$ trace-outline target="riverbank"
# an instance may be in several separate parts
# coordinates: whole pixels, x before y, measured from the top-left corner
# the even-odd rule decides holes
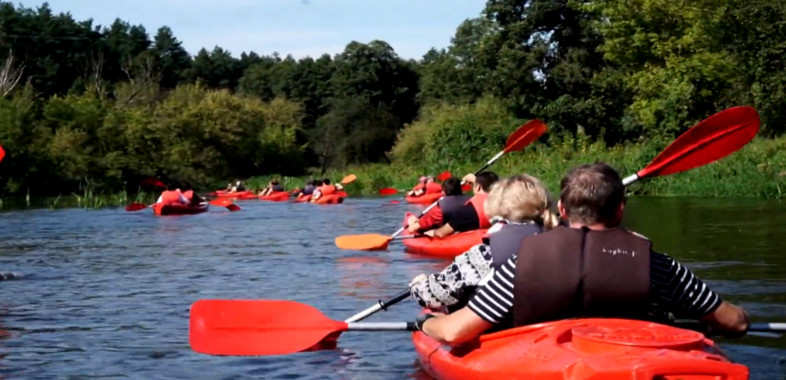
[[[630,194],[656,196],[739,197],[752,197],[776,199],[784,198],[786,190],[786,136],[773,139],[757,138],[737,152],[706,166],[673,175],[646,180],[630,186]],[[646,166],[672,141],[633,143],[608,147],[601,142],[591,142],[587,137],[550,138],[547,144],[537,143],[520,152],[511,152],[496,162],[490,169],[503,176],[526,172],[543,180],[555,195],[559,188],[559,181],[568,169],[580,164],[601,161],[611,164],[624,176],[632,174]],[[443,166],[419,167],[396,164],[374,164],[349,167],[345,170],[330,170],[324,175],[337,182],[349,173],[357,174],[357,180],[347,187],[349,194],[357,196],[376,195],[379,189],[389,187],[405,191],[413,186],[418,176],[426,174],[436,175],[446,170],[460,177],[483,166],[484,162],[470,163],[456,163],[457,158],[445,157]],[[287,189],[302,187],[309,176],[295,177],[263,176],[249,178],[246,182],[251,188],[264,187],[272,178],[278,178]]]

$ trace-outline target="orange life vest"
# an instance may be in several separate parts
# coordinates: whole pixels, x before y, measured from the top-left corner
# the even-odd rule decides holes
[[[336,192],[336,187],[333,185],[323,185],[318,188],[319,192],[320,190],[321,196],[332,194]]]
[[[426,184],[426,193],[438,193],[442,192],[442,188],[441,185],[435,182],[431,181]]]
[[[489,220],[485,214],[484,205],[487,195],[486,193],[474,195],[468,202],[472,205],[476,212],[478,217],[479,224],[479,228],[483,229],[491,227],[491,225]]]
[[[178,204],[182,203],[181,200],[181,194],[179,190],[168,190],[163,192],[161,196],[162,200],[161,204],[162,203],[165,205]]]

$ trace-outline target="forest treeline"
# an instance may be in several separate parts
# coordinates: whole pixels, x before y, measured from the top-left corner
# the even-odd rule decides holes
[[[226,51],[219,46],[190,55],[166,25],[151,34],[143,27],[119,19],[107,27],[53,12],[47,4],[34,9],[0,2],[0,143],[8,154],[0,166],[0,193],[58,194],[76,191],[87,183],[105,190],[134,189],[147,177],[190,182],[198,186],[216,185],[230,179],[269,174],[298,175],[371,162],[428,168],[483,161],[500,149],[508,133],[528,118],[542,118],[550,127],[549,145],[577,135],[613,147],[667,140],[709,115],[733,105],[751,105],[760,112],[763,122],[762,136],[780,136],[786,127],[786,2],[765,0],[527,0],[489,0],[478,15],[459,24],[449,47],[429,50],[421,59],[402,59],[386,41],[349,42],[341,54],[299,58]]]

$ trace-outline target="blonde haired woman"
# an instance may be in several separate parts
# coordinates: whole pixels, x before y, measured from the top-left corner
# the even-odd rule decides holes
[[[422,274],[414,278],[410,284],[412,297],[422,306],[434,309],[445,307],[452,309],[463,306],[484,277],[494,269],[498,268],[512,256],[518,252],[522,240],[528,236],[543,232],[556,226],[559,222],[553,201],[548,191],[537,178],[526,174],[513,176],[499,181],[492,186],[484,205],[485,212],[493,224],[484,243],[474,246],[464,253],[455,258],[454,262],[439,273],[428,275]]]

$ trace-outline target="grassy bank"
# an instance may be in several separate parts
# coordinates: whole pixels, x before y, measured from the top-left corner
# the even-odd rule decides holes
[[[786,191],[786,136],[774,139],[757,138],[739,151],[707,166],[668,176],[645,180],[631,186],[631,194],[662,196],[739,197],[783,198]],[[523,151],[509,153],[494,164],[491,169],[502,176],[525,172],[541,178],[553,192],[557,191],[559,180],[568,169],[579,164],[604,161],[618,169],[623,176],[635,173],[654,159],[671,141],[636,143],[608,147],[600,142],[592,142],[581,137],[559,138],[551,136],[546,143],[537,143]],[[346,189],[353,195],[375,195],[380,188],[391,187],[405,191],[412,187],[418,176],[425,174],[437,174],[447,170],[460,177],[481,167],[485,162],[459,163],[460,157],[445,157],[443,166],[421,167],[400,165],[395,163],[388,165],[377,164],[351,167],[340,171],[332,170],[325,174],[336,182],[351,172],[359,178]],[[271,178],[280,178],[286,188],[302,187],[307,177],[284,177],[266,176],[251,178],[246,182],[252,187],[263,187]]]

